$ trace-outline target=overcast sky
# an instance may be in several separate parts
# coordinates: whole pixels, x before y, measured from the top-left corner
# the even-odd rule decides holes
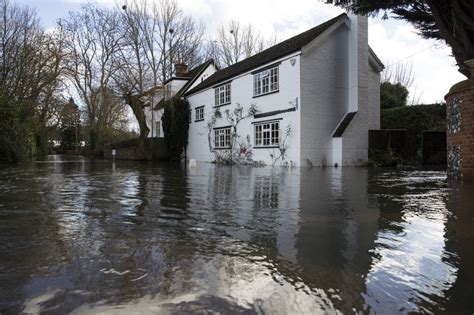
[[[404,22],[393,19],[385,20],[378,18],[369,18],[369,44],[388,68],[398,62],[412,64],[415,81],[410,91],[412,96],[420,99],[421,103],[432,103],[444,100],[444,96],[452,85],[465,78],[457,71],[454,58],[450,56],[450,48],[441,43],[423,39],[416,35],[414,28]],[[324,4],[317,0],[185,0],[177,0],[181,8],[187,13],[202,21],[211,37],[220,23],[233,19],[252,24],[263,34],[271,36],[276,34],[279,39],[283,40],[295,35],[323,22],[343,12],[341,9]],[[69,10],[77,10],[81,4],[87,2],[82,0],[13,0],[13,2],[23,3],[37,8],[39,14],[45,27],[53,27],[56,19],[65,16]],[[97,4],[115,8],[122,0],[97,0]]]

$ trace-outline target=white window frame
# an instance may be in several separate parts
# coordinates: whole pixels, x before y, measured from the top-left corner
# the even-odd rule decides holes
[[[254,126],[254,144],[256,148],[261,147],[279,147],[281,142],[281,138],[280,121],[265,121],[267,122],[255,123]]]
[[[226,105],[231,103],[231,84],[230,82],[219,86],[214,89],[215,93],[215,106],[219,106]]]
[[[231,146],[231,127],[229,126],[230,127],[226,127],[218,128],[214,129],[214,148],[217,149],[229,149]]]
[[[196,107],[195,110],[195,121],[200,121],[204,120],[204,106],[199,106],[201,107]]]
[[[155,131],[154,129],[155,135],[153,136],[157,137],[161,137],[161,121],[155,121]]]
[[[254,90],[253,96],[259,96],[279,91],[279,66],[274,66],[276,67],[269,68],[261,71],[253,75],[254,81],[254,87],[253,92]]]

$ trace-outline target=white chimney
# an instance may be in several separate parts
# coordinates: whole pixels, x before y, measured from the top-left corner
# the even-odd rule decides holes
[[[348,49],[349,47],[348,56],[349,63],[348,67],[349,74],[348,78],[349,80],[348,85],[349,89],[348,98],[348,111],[353,112],[358,111],[360,106],[368,102],[368,24],[367,17],[350,13],[349,16],[351,22],[350,27],[349,40]]]

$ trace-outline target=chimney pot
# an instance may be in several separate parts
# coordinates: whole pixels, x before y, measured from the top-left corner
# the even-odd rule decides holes
[[[186,64],[182,63],[176,63],[175,66],[175,72],[177,77],[183,77],[187,74],[188,70],[188,66]]]

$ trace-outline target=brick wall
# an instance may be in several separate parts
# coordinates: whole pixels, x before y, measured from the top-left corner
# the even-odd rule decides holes
[[[461,82],[453,86],[450,91],[445,97],[447,106],[447,148],[448,170],[448,177],[453,178],[461,178],[474,180],[474,78],[472,78]]]

